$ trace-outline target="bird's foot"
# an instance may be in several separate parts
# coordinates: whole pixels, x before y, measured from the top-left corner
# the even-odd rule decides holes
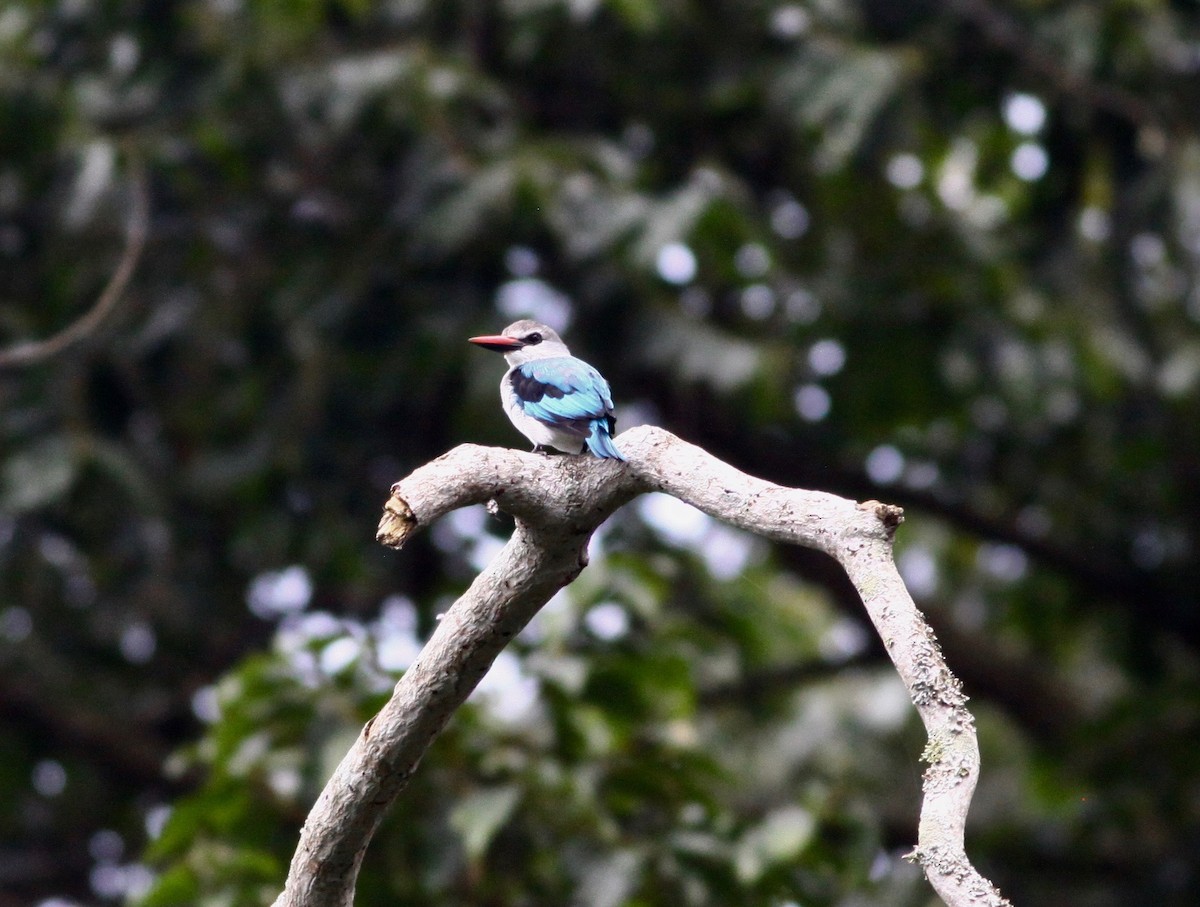
[[[552,447],[546,445],[536,444],[533,448],[533,452],[541,454],[545,456],[554,456],[562,454],[562,452]]]

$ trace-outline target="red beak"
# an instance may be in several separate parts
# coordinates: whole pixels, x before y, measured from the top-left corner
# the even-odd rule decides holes
[[[470,342],[490,350],[501,352],[506,352],[522,348],[525,344],[521,340],[501,335],[485,335],[468,338]]]

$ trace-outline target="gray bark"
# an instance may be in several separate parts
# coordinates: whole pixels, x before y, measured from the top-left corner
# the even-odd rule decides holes
[[[382,817],[417,768],[422,755],[489,668],[498,653],[560,588],[572,581],[585,565],[590,534],[614,511],[639,494],[655,491],[671,494],[715,518],[771,539],[818,549],[837,559],[853,582],[927,730],[926,771],[917,845],[910,856],[922,865],[933,888],[950,907],[1009,904],[971,865],[964,852],[964,823],[978,775],[979,756],[974,724],[959,684],[945,664],[934,637],[901,580],[892,557],[892,536],[903,515],[898,508],[876,502],[861,504],[826,493],[785,488],[749,476],[661,429],[641,426],[621,435],[620,446],[630,461],[625,464],[582,456],[553,457],[468,445],[455,448],[394,484],[377,536],[382,543],[398,548],[414,533],[455,508],[491,501],[516,519],[516,531],[502,551],[447,612],[417,660],[398,683],[389,702],[365,727],[326,785],[305,823],[285,886],[274,907],[350,907],[361,860]]]

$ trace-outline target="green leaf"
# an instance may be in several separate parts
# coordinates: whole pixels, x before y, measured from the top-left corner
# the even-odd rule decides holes
[[[577,903],[585,907],[618,907],[628,903],[628,899],[639,878],[646,855],[635,850],[623,849],[615,852],[605,859],[597,861],[585,876],[579,889]]]
[[[196,903],[199,896],[199,885],[195,874],[189,867],[182,865],[175,865],[158,877],[149,892],[137,903],[137,907],[178,907]]]
[[[646,33],[656,30],[662,22],[663,16],[663,4],[657,0],[609,0],[608,5],[631,29],[639,32]]]
[[[755,881],[776,865],[795,860],[812,839],[816,824],[812,814],[798,806],[788,806],[772,812],[759,824],[748,831],[736,845],[735,860],[738,876],[745,881]]]
[[[38,441],[7,459],[0,474],[0,509],[15,513],[27,512],[59,500],[70,488],[75,478],[77,463],[67,439],[59,434]]]
[[[885,105],[903,85],[904,69],[900,55],[889,51],[861,48],[834,50],[828,47],[813,47],[807,53],[801,54],[791,68],[783,72],[773,86],[774,101],[790,113],[799,125],[818,129],[821,134],[819,161],[829,170],[840,168],[860,147],[867,132]]]
[[[520,788],[515,785],[506,785],[478,791],[467,797],[452,810],[449,819],[451,827],[458,833],[469,858],[473,860],[481,859],[495,835],[511,816],[520,796]]]

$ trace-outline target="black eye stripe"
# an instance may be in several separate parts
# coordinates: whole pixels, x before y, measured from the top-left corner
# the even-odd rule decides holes
[[[541,334],[537,332],[534,332],[527,335],[524,340],[527,344],[532,345],[542,342],[543,338]]]

